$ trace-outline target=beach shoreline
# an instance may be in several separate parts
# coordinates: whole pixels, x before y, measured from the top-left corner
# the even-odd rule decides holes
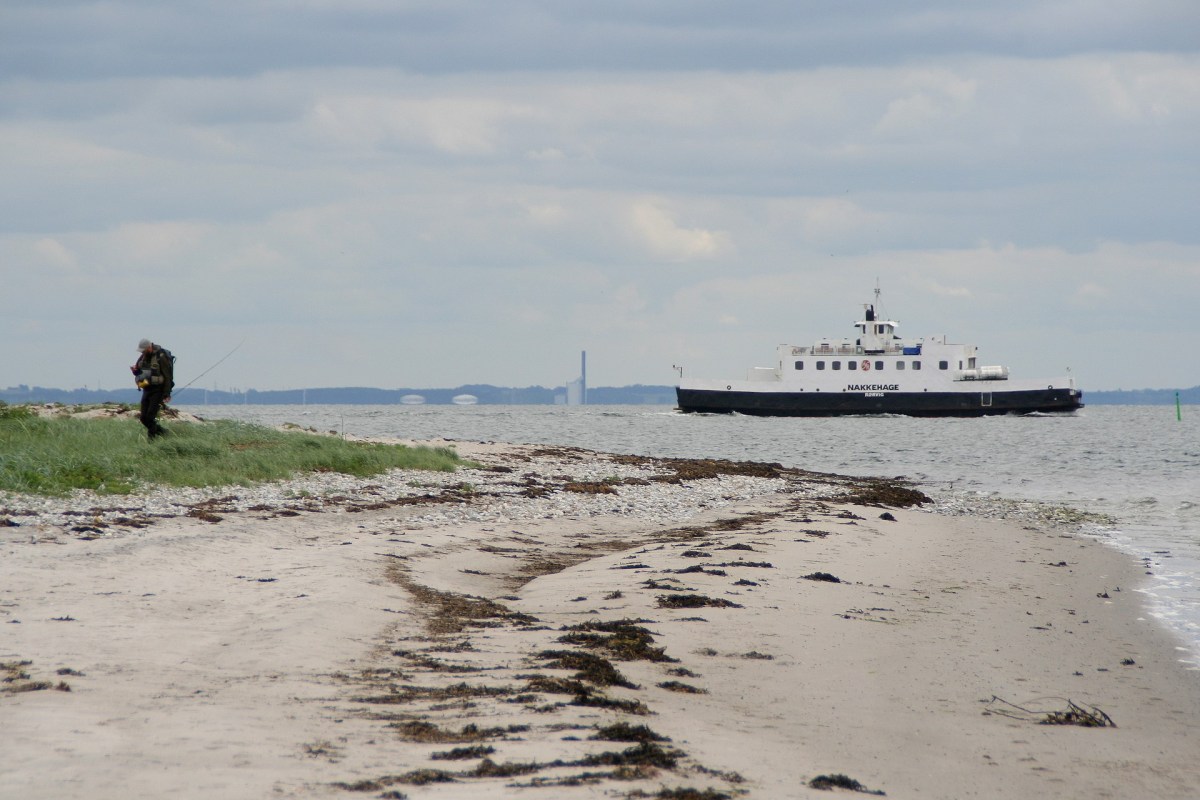
[[[1,693],[0,797],[62,797],[625,797],[689,788],[699,797],[822,797],[813,779],[842,776],[893,797],[1194,797],[1200,790],[1193,719],[1200,710],[1200,674],[1182,669],[1171,636],[1143,614],[1136,590],[1142,567],[1114,550],[1055,528],[876,504],[882,482],[720,463],[710,471],[685,472],[682,460],[625,457],[567,448],[438,441],[483,466],[406,491],[412,502],[396,503],[398,488],[369,481],[323,486],[274,505],[212,496],[138,527],[34,524],[28,516],[1,530],[0,662],[24,665],[25,680],[70,688]],[[1107,715],[1117,727],[1037,724],[1070,704]],[[611,738],[622,724],[645,740]]]

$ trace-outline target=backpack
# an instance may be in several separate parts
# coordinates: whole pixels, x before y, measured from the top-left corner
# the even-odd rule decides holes
[[[159,369],[162,375],[165,388],[165,394],[169,396],[172,392],[174,385],[173,375],[176,358],[170,351],[160,346],[156,354],[159,359]]]

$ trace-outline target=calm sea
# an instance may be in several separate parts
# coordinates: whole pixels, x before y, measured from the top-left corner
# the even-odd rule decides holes
[[[1144,589],[1151,612],[1180,637],[1181,658],[1200,666],[1200,407],[1186,406],[1179,421],[1174,406],[1092,406],[1070,415],[1005,416],[976,419],[924,419],[901,417],[852,417],[813,419],[760,418],[732,415],[682,415],[669,406],[476,406],[225,405],[188,407],[189,411],[211,418],[230,418],[270,425],[289,422],[319,430],[364,436],[560,444],[611,452],[673,457],[708,457],[775,462],[811,470],[852,475],[907,476],[936,498],[983,507],[996,498],[1038,501],[1111,515],[1114,525],[1090,525],[1086,532],[1148,563],[1152,572]]]

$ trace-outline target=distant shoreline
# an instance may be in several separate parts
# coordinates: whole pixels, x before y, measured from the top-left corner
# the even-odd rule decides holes
[[[455,396],[472,395],[480,405],[564,405],[567,395],[565,387],[505,387],[482,384],[470,384],[452,388],[412,388],[334,387],[279,390],[220,390],[191,387],[178,391],[173,402],[177,405],[453,405]],[[40,403],[85,404],[107,403],[138,403],[141,394],[134,388],[109,390],[80,388],[64,389],[21,385],[0,390],[0,402],[11,404]],[[1089,405],[1174,405],[1177,395],[1181,404],[1200,405],[1200,385],[1184,389],[1084,390],[1084,402]],[[675,405],[675,386],[634,384],[620,387],[591,387],[587,393],[587,405]]]

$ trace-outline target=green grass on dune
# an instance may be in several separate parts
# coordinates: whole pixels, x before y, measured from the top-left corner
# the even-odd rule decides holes
[[[39,418],[29,407],[0,405],[0,490],[62,497],[76,489],[89,489],[104,494],[131,494],[154,484],[178,487],[245,485],[327,470],[366,478],[396,468],[451,472],[465,463],[450,449],[346,441],[336,437],[297,431],[282,431],[234,421],[166,422],[169,435],[149,442],[140,423],[132,419]]]

